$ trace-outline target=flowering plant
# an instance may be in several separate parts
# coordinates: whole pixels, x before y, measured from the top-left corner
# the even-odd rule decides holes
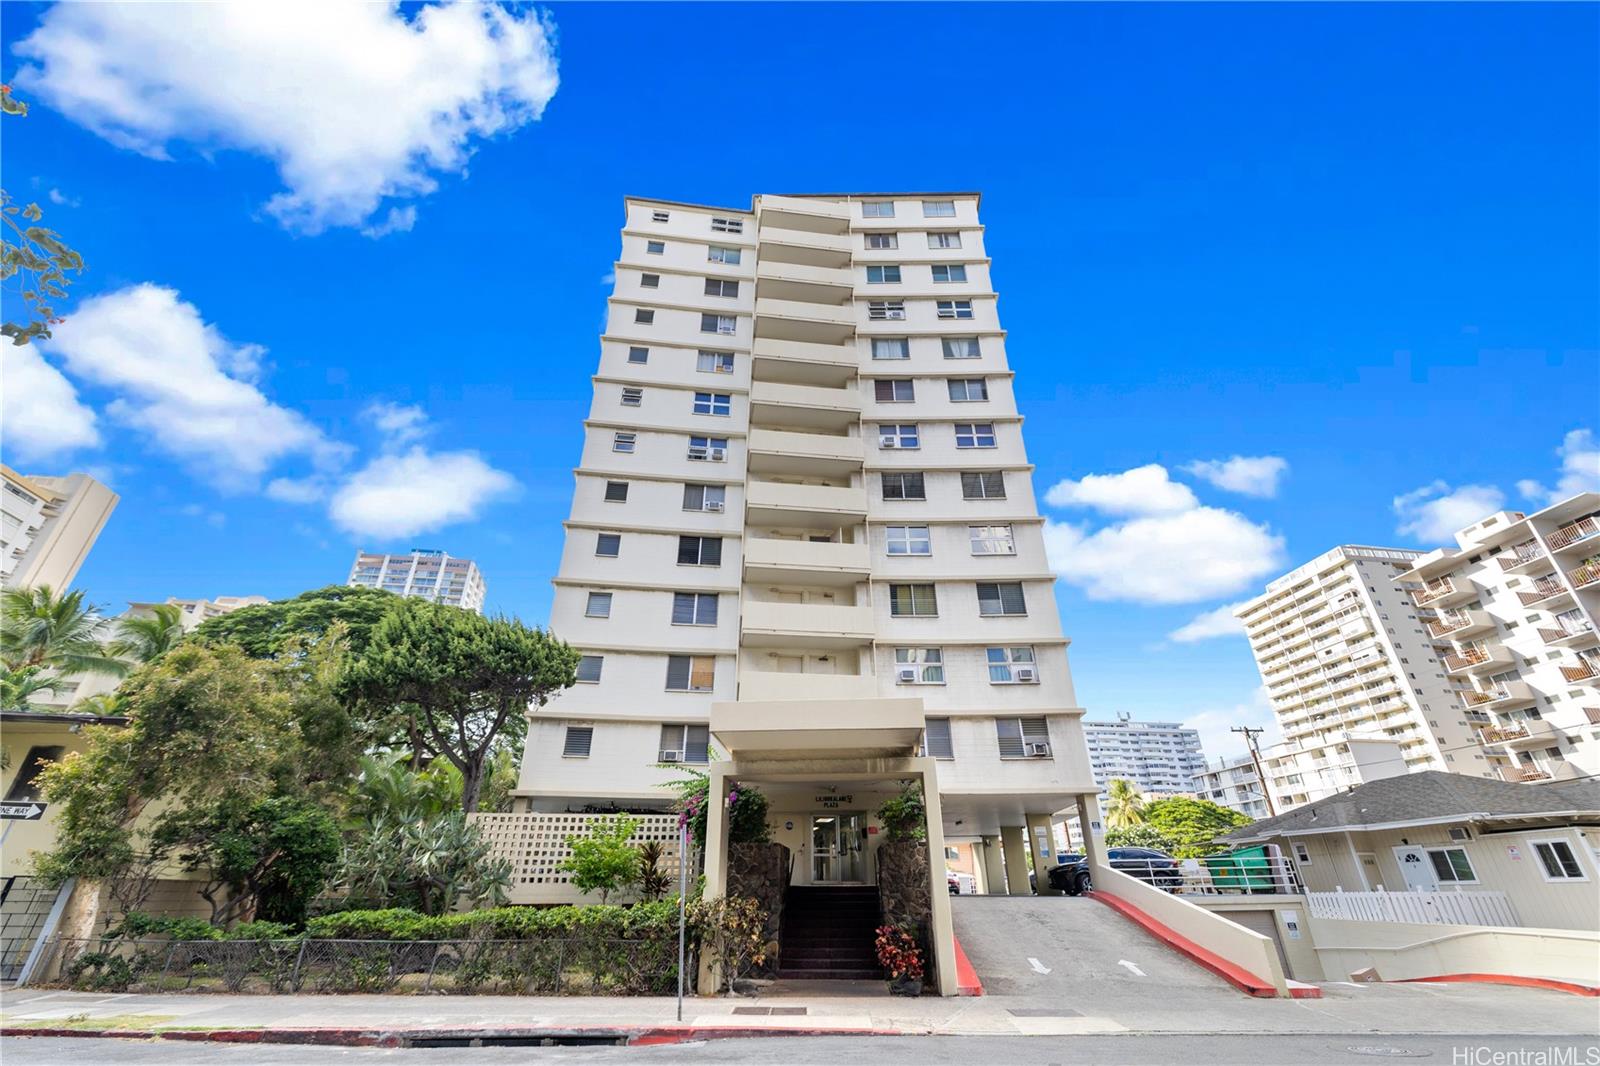
[[[922,953],[912,933],[902,926],[884,925],[876,929],[876,956],[880,965],[895,979],[921,980],[924,974]]]

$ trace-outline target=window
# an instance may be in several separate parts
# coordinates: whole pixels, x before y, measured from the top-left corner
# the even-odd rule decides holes
[[[930,201],[926,200],[922,202],[923,217],[927,218],[938,217],[954,217],[956,213],[954,201]]]
[[[705,295],[724,297],[737,297],[739,293],[739,282],[735,280],[711,278],[707,278],[705,282]]]
[[[955,427],[956,444],[957,448],[996,448],[996,438],[993,424],[958,424]]]
[[[891,556],[902,555],[915,555],[924,556],[931,555],[931,540],[928,526],[899,526],[891,525],[886,527],[886,538],[887,554]]]
[[[646,250],[647,254],[663,254],[665,247],[664,241],[655,240],[651,240],[647,242]]]
[[[683,509],[690,511],[722,511],[725,506],[726,485],[686,484],[684,488],[683,501]]]
[[[732,247],[712,245],[708,247],[708,261],[731,265],[737,265],[741,263],[742,254],[741,249]]]
[[[1024,684],[1037,682],[1037,672],[1033,647],[993,647],[985,649],[990,684]]]
[[[658,223],[664,223],[669,221],[670,216],[668,211],[656,210],[652,212],[652,221]]]
[[[715,593],[674,592],[671,622],[674,625],[716,626],[717,622],[719,596]]]
[[[888,300],[886,301],[869,301],[869,320],[879,321],[884,320],[905,320],[905,308],[903,300]]]
[[[895,648],[896,684],[944,684],[945,680],[941,648]]]
[[[635,450],[637,434],[632,432],[615,432],[613,442],[613,452],[632,454]]]
[[[737,320],[735,316],[704,313],[701,316],[701,332],[729,335],[736,333],[737,327]]]
[[[958,231],[937,231],[927,233],[927,241],[929,249],[958,249],[962,247],[961,236]]]
[[[612,604],[612,593],[588,592],[585,614],[586,617],[601,618],[609,618]]]
[[[589,757],[592,745],[593,727],[568,725],[566,729],[563,748],[563,757],[576,758],[585,758]]]
[[[996,718],[996,724],[1000,758],[1005,759],[1036,758],[1046,758],[1050,756],[1048,727],[1045,717],[1026,717],[1022,718]]]
[[[595,555],[603,557],[618,557],[620,550],[620,535],[612,533],[599,533],[597,537]]]
[[[709,727],[705,724],[685,724],[670,723],[662,725],[659,755],[659,762],[681,762],[705,764],[708,760]]]
[[[893,250],[898,248],[897,234],[891,233],[883,233],[879,234],[865,234],[865,248],[871,250]]]
[[[1297,862],[1303,865],[1312,865],[1313,861],[1307,845],[1303,843],[1296,842],[1294,845],[1295,855]]]
[[[920,472],[903,472],[881,474],[882,484],[882,499],[887,500],[926,500],[924,473]]]
[[[668,661],[666,687],[667,691],[710,692],[714,687],[714,672],[715,660],[713,656],[670,655]]]
[[[712,232],[743,233],[743,221],[739,219],[712,217],[711,222]]]
[[[659,288],[660,282],[660,275],[653,273],[642,273],[640,280],[641,286],[647,288]]]
[[[727,416],[731,414],[731,394],[722,394],[706,392],[695,392],[693,403],[693,413],[706,415]]]
[[[629,483],[620,481],[607,481],[604,492],[604,501],[609,502],[627,502]]]
[[[680,535],[679,541],[677,562],[681,565],[690,565],[715,567],[720,566],[722,551],[722,537],[684,536]]]
[[[726,460],[728,442],[726,438],[690,436],[687,458],[694,461],[706,461],[721,462]]]
[[[965,266],[960,264],[949,265],[939,264],[932,266],[932,280],[936,283],[950,283],[967,282],[967,276]]]
[[[1580,864],[1569,843],[1563,839],[1531,841],[1531,843],[1547,880],[1587,880]]]
[[[870,265],[866,268],[868,284],[893,283],[901,283],[901,271],[899,265]]]
[[[889,218],[894,217],[894,203],[890,201],[868,201],[862,203],[862,213],[864,218]]]
[[[6,803],[26,803],[38,801],[43,797],[38,779],[48,763],[58,762],[66,751],[64,746],[36,745],[30,747],[5,797]]]
[[[979,339],[975,337],[941,338],[944,359],[975,359],[981,357]]]
[[[624,406],[635,407],[640,407],[642,404],[643,387],[623,387],[621,393],[621,403]]]
[[[654,309],[649,309],[637,308],[635,314],[635,324],[653,324],[655,312]]]
[[[878,428],[880,448],[916,449],[920,447],[917,424],[880,424]]]
[[[895,617],[937,617],[937,608],[934,584],[890,584],[891,615]]]
[[[698,350],[696,371],[710,373],[732,373],[734,368],[734,353],[703,350]]]
[[[1020,582],[978,582],[977,591],[981,616],[1014,616],[1027,615],[1023,588]]]
[[[1435,873],[1436,879],[1441,883],[1478,882],[1475,874],[1464,848],[1429,848],[1427,852]]]
[[[578,662],[576,674],[576,682],[581,683],[591,684],[598,683],[601,679],[603,660],[603,656],[595,655],[582,655]]]
[[[941,300],[936,302],[937,317],[941,319],[973,319],[972,300]]]
[[[649,348],[641,346],[630,346],[627,361],[631,364],[647,364],[649,355]]]
[[[1003,471],[986,471],[984,472],[962,472],[961,477],[963,498],[967,500],[986,499],[1006,499]]]
[[[973,402],[989,400],[985,378],[971,378],[969,379],[948,379],[948,385],[949,397],[952,402]]]
[[[914,402],[914,387],[912,379],[877,379],[874,383],[875,398],[877,402]]]
[[[953,746],[951,736],[950,722],[948,718],[927,718],[925,722],[924,741],[923,745],[925,756],[937,759],[953,759]],[[947,848],[947,852],[954,849]]]
[[[1008,525],[982,525],[968,527],[972,555],[1016,555],[1012,526]]]
[[[907,338],[872,338],[871,349],[872,358],[876,360],[901,360],[909,358],[909,343]]]

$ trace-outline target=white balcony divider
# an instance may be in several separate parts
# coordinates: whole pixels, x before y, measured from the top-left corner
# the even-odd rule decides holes
[[[1521,922],[1507,894],[1497,891],[1429,892],[1336,892],[1306,892],[1312,917],[1321,919],[1490,926],[1522,926]]]

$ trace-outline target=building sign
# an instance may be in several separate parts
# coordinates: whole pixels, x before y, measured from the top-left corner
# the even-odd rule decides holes
[[[1521,857],[1519,849],[1516,845],[1506,845],[1506,851],[1510,859],[1519,861]]]
[[[814,796],[814,803],[824,809],[834,809],[852,804],[853,794],[827,794]]]
[[[1287,910],[1282,913],[1285,929],[1289,938],[1295,940],[1301,939],[1300,917],[1297,911]]]
[[[877,835],[879,832],[879,827],[876,825],[868,825],[866,831],[868,835]]]
[[[0,819],[11,820],[39,820],[47,808],[48,804],[28,802],[29,803],[14,803],[0,804]]]

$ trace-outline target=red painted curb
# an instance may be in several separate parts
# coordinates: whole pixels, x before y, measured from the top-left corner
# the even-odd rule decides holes
[[[1118,897],[1091,891],[1088,895],[1110,907],[1139,925],[1160,940],[1253,997],[1260,998],[1278,998],[1276,988],[1251,973],[1193,942],[1137,907]],[[1290,986],[1291,998],[1322,998],[1322,990],[1316,986],[1300,987]]]
[[[952,934],[958,996],[978,997],[985,995],[982,983],[958,939]]]
[[[798,1036],[903,1036],[902,1030],[885,1028],[762,1027],[665,1025],[661,1026],[598,1026],[594,1027],[461,1029],[446,1027],[430,1029],[340,1028],[327,1027],[189,1030],[134,1030],[0,1026],[0,1037],[63,1037],[101,1039],[126,1039],[255,1044],[260,1043],[324,1046],[352,1046],[403,1047],[411,1040],[446,1037],[516,1038],[561,1037],[613,1037],[625,1040],[629,1046],[654,1046],[696,1040]]]
[[[1394,983],[1435,982],[1477,982],[1539,988],[1590,997],[1600,997],[1600,988],[1583,984],[1542,978],[1479,973],[1460,973],[1398,980]]]

